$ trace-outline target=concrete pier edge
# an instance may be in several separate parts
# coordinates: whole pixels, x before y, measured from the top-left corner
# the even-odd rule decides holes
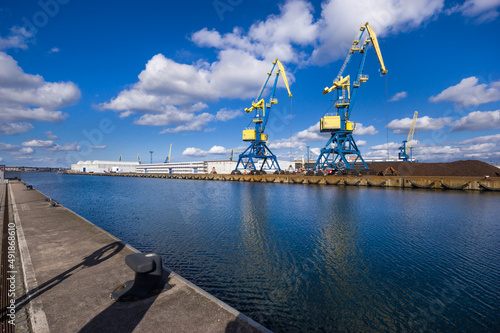
[[[24,281],[27,294],[32,294],[38,290],[38,285],[29,253],[29,248],[25,238],[20,217],[19,216],[18,209],[10,183],[8,183],[10,199],[17,231],[17,237],[22,266]],[[197,293],[203,296],[221,308],[227,311],[239,319],[258,330],[267,333],[272,333],[272,331],[252,319],[226,303],[222,301],[167,267],[163,265],[163,270],[185,284]],[[29,302],[28,308],[31,326],[33,333],[50,333],[49,327],[43,307],[43,304],[40,299],[34,299]],[[136,249],[131,245],[124,242],[120,239],[63,205],[59,204],[63,208],[102,233],[122,244],[133,252],[140,253],[140,251]],[[33,188],[33,190],[48,198],[45,194]],[[25,181],[20,182],[26,185]]]
[[[29,253],[29,249],[25,238],[14,195],[10,183],[8,183],[11,205],[13,210],[14,220],[16,226],[18,245],[22,267],[26,294],[36,292],[38,289],[38,284],[31,260],[31,257]],[[50,331],[43,307],[42,301],[38,298],[29,301],[28,311],[32,330],[35,333],[49,333]]]

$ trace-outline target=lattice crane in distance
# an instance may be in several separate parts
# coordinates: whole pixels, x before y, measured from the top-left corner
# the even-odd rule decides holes
[[[412,161],[412,143],[418,115],[418,111],[415,111],[407,139],[408,140],[403,140],[402,145],[399,149],[400,151],[398,156],[400,160],[402,160],[406,162],[408,161]]]
[[[237,173],[240,166],[244,169],[248,169],[262,173],[264,168],[272,169],[275,168],[279,171],[281,171],[276,157],[267,146],[268,135],[264,133],[271,111],[271,106],[278,103],[275,96],[278,79],[281,73],[290,98],[292,97],[289,87],[284,68],[280,61],[277,58],[273,63],[271,71],[267,73],[267,77],[257,97],[252,103],[251,107],[244,110],[248,113],[255,111],[255,115],[253,118],[254,128],[246,128],[242,134],[243,141],[250,142],[250,146],[245,151],[239,155],[238,161],[235,169],[232,173]],[[267,104],[262,96],[276,66],[278,67],[273,87]],[[263,160],[259,171],[256,167],[256,160]]]
[[[171,154],[172,144],[171,142],[168,155],[164,163],[170,163],[171,158]]]
[[[332,86],[324,88],[323,95],[327,94],[333,91],[337,92],[334,106],[337,110],[336,114],[330,113],[326,113],[320,121],[320,132],[330,132],[331,136],[319,155],[314,168],[317,170],[324,169],[333,169],[337,170],[350,169],[368,169],[354,140],[352,134],[355,128],[355,123],[349,120],[354,104],[357,91],[360,85],[368,80],[368,75],[363,75],[363,70],[367,53],[367,49],[370,43],[373,45],[380,64],[380,73],[383,75],[387,73],[375,32],[374,32],[368,22],[360,28],[360,34],[358,38],[354,40],[347,56],[337,76],[334,80]],[[355,79],[351,86],[351,79],[350,75],[344,76],[344,72],[351,59],[351,56],[357,52],[363,55],[358,68]],[[360,41],[366,30],[369,36],[360,46]],[[354,159],[348,160],[346,155],[355,155]]]

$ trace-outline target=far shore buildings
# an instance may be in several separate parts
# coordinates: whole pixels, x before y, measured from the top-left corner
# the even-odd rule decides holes
[[[111,161],[93,160],[95,161],[80,161],[76,164],[71,164],[71,171],[91,173],[99,173],[122,172],[126,173],[131,172],[136,172],[136,167],[140,165],[140,162]]]
[[[201,161],[187,162],[165,163],[141,164],[138,162],[112,161],[104,161],[96,160],[94,161],[80,161],[76,164],[71,164],[71,171],[75,172],[96,173],[153,173],[180,174],[178,173],[201,174],[215,173],[222,174],[230,174],[236,167],[237,162],[229,160],[217,161]],[[282,170],[288,170],[293,163],[279,161]],[[270,174],[276,170],[265,170]]]
[[[112,161],[102,161],[96,160],[94,161],[79,161],[78,163],[71,166],[71,171],[91,173],[165,173],[169,174],[178,173],[182,173],[203,174],[213,172],[224,174],[229,174],[236,166],[236,161],[206,161],[188,162],[166,163],[141,164],[138,162]]]

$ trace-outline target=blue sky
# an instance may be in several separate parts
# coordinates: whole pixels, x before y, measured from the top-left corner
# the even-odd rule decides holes
[[[368,21],[377,34],[388,73],[384,78],[378,73],[379,65],[372,47],[364,70],[371,78],[360,87],[350,120],[356,122],[355,138],[365,159],[395,157],[401,141],[406,139],[414,111],[419,111],[413,153],[419,161],[448,161],[473,158],[500,165],[500,67],[497,62],[500,46],[498,41],[500,0],[468,0],[460,2],[437,0],[282,1],[221,0],[180,2],[152,1],[93,1],[71,0],[7,1],[0,4],[0,164],[68,167],[79,160],[136,160],[139,153],[143,162],[149,162],[152,149],[154,162],[163,162],[172,143],[172,161],[228,159],[232,147],[238,153],[248,146],[241,140],[241,131],[251,123],[251,115],[243,111],[257,95],[275,58],[279,58],[286,70],[293,98],[289,99],[281,79],[267,130],[270,148],[281,160],[306,156],[306,146],[310,146],[314,158],[328,139],[328,134],[320,134],[318,122],[325,113],[332,111],[331,95],[322,95],[323,88],[331,85],[360,26]],[[353,58],[347,74],[355,75],[359,58]]]

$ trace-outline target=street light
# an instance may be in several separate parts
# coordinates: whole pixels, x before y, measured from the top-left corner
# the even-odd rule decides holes
[[[309,170],[309,147],[311,146],[306,146],[307,148],[307,157],[306,155],[307,161],[307,170]]]

